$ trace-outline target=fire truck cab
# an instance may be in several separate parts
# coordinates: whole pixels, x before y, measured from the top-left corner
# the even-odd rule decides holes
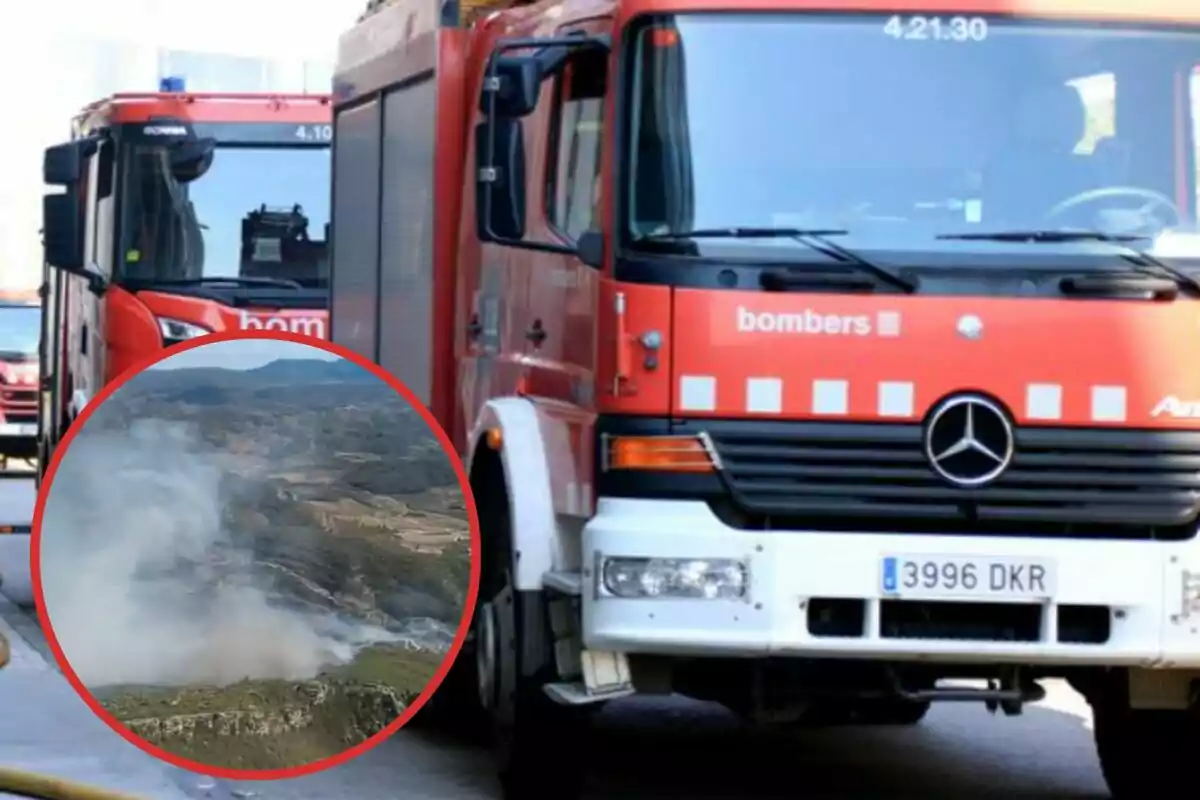
[[[70,140],[45,151],[44,183],[63,190],[44,197],[45,284],[43,289],[41,462],[45,464],[65,429],[103,384],[173,344],[213,332],[272,328],[327,339],[330,146],[332,136],[330,100],[325,95],[201,94],[187,92],[181,78],[167,78],[158,93],[115,95],[89,106],[74,121]]]
[[[589,709],[632,693],[673,691],[720,702],[752,719],[917,724],[933,702],[972,701],[1013,714],[1044,695],[1039,680],[1065,677],[1092,703],[1099,756],[1114,796],[1128,800],[1190,783],[1200,727],[1200,412],[1200,228],[1196,216],[1200,110],[1200,7],[1175,0],[1120,5],[1111,0],[740,0],[554,0],[463,14],[452,3],[403,0],[380,4],[341,40],[335,96],[331,338],[377,360],[421,394],[462,449],[482,523],[483,565],[471,640],[436,702],[471,698],[490,715],[509,797],[577,790]]]

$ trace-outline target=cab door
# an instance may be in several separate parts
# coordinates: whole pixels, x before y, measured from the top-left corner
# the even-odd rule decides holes
[[[64,428],[65,423],[66,393],[65,371],[63,367],[63,339],[62,334],[65,311],[64,274],[44,264],[43,269],[43,280],[39,291],[42,313],[42,329],[39,342],[39,366],[40,398],[38,419],[39,431],[38,479],[43,475]]]
[[[64,276],[67,287],[65,329],[66,372],[68,417],[73,420],[103,387],[106,364],[105,309],[103,299],[90,289],[86,279],[76,276]],[[113,211],[112,172],[114,163],[112,142],[105,139],[87,161],[80,187],[84,205],[84,262],[97,268],[110,280],[112,275],[112,232],[115,222]]]
[[[608,52],[585,49],[572,57],[543,93],[542,106],[530,123],[538,126],[541,134],[533,138],[544,150],[530,158],[532,181],[529,194],[538,207],[529,209],[530,238],[574,247],[584,235],[603,230],[602,167],[608,99]],[[595,394],[595,317],[600,271],[571,254],[531,251],[524,329],[523,357],[527,391],[536,398],[546,398],[585,411],[591,411]],[[610,18],[568,21],[553,33],[556,37],[577,34],[600,35],[612,30]]]
[[[592,428],[596,402],[597,316],[601,271],[573,253],[534,251],[528,253],[529,271],[522,328],[523,390],[539,410],[551,475],[551,491],[556,512],[565,526],[577,526],[592,513]],[[574,53],[543,90],[541,107],[529,123],[541,129],[533,139],[541,149],[529,159],[531,179],[529,198],[538,205],[528,209],[529,239],[578,248],[585,236],[597,237],[606,229],[604,163],[607,142],[606,127],[611,98],[609,90],[610,53],[606,50],[584,48]],[[565,21],[552,35],[559,37],[576,35],[603,36],[612,30],[611,18],[591,18]]]

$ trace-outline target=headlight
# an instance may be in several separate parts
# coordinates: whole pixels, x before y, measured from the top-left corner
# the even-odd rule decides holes
[[[209,335],[211,331],[198,325],[176,319],[159,317],[158,322],[164,345],[168,346],[200,336]]]
[[[1200,614],[1200,574],[1184,570],[1182,574],[1182,593],[1183,597],[1182,610],[1184,617],[1194,617]]]
[[[674,559],[613,557],[604,559],[602,569],[603,588],[611,595],[622,598],[741,599],[745,597],[748,581],[748,568],[745,562],[727,559]]]

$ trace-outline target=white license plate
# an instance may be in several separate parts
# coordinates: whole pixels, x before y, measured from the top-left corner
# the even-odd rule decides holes
[[[1052,598],[1055,593],[1055,564],[1045,559],[1002,557],[965,557],[957,556],[911,555],[907,556],[884,556],[881,565],[881,586],[883,594],[890,597],[919,599],[960,598],[1018,601],[1038,601]]]

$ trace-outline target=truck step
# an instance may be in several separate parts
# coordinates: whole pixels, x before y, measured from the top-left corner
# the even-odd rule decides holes
[[[549,571],[543,574],[543,587],[569,596],[580,596],[582,592],[582,577],[580,572],[576,571],[571,572]]]
[[[609,689],[599,692],[589,693],[585,686],[582,682],[557,682],[543,685],[543,690],[550,699],[559,705],[580,706],[604,702],[633,695],[635,691],[631,686]]]

